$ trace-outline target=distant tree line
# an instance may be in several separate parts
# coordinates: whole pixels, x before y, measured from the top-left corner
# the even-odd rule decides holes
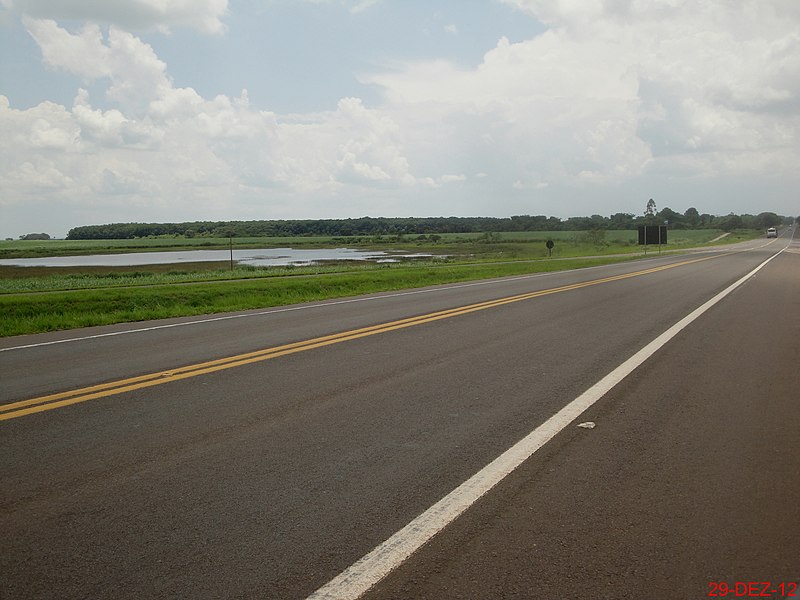
[[[50,240],[51,236],[46,233],[30,233],[23,235],[19,236],[19,239],[24,240]]]
[[[763,229],[793,221],[771,212],[765,212],[758,215],[733,215],[717,216],[699,213],[696,208],[689,208],[682,214],[665,207],[653,215],[639,216],[629,213],[617,213],[607,217],[599,215],[561,219],[555,217],[520,215],[504,218],[482,217],[420,217],[400,218],[366,217],[350,219],[226,221],[201,221],[178,223],[120,223],[75,227],[68,232],[67,239],[74,240],[107,239],[127,239],[164,236],[205,237],[277,237],[312,236],[364,236],[422,234],[506,232],[519,231],[582,231],[620,229],[634,229],[640,224],[668,222],[671,229],[721,229],[727,231],[744,228]]]

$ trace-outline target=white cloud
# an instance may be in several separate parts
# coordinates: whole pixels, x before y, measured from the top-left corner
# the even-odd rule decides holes
[[[74,34],[59,26],[55,21],[25,18],[24,23],[28,31],[40,47],[45,65],[81,76],[87,81],[103,78],[110,78],[111,84],[107,90],[107,97],[125,108],[141,110],[149,100],[163,95],[172,86],[166,74],[166,66],[156,55],[152,48],[133,35],[112,26],[108,29],[108,41],[104,40],[100,27],[94,24],[88,24],[79,32]]]
[[[356,2],[350,3],[350,11],[353,13],[357,13],[362,12],[366,10],[379,3],[382,0],[357,0]]]
[[[218,34],[226,31],[222,19],[228,11],[228,0],[59,0],[55,2],[51,0],[3,0],[3,4],[35,19],[76,20],[98,22],[112,24],[125,29],[159,29],[167,32],[172,27],[189,27],[204,33]]]
[[[457,175],[453,174],[447,174],[439,177],[439,182],[444,184],[448,183],[461,182],[466,181],[466,177],[462,174]]]
[[[1,203],[8,206],[45,198],[56,205],[73,206],[81,198],[96,208],[93,221],[148,219],[311,217],[368,214],[484,214],[605,212],[594,203],[615,199],[609,210],[626,210],[619,202],[624,193],[657,187],[683,190],[682,198],[665,205],[697,204],[715,187],[729,189],[742,180],[774,187],[773,197],[800,184],[796,169],[800,152],[800,7],[790,0],[747,0],[733,8],[725,1],[697,3],[679,0],[612,2],[506,0],[550,26],[541,36],[513,43],[503,37],[472,69],[435,59],[397,64],[361,78],[382,92],[382,103],[370,106],[358,98],[343,98],[331,110],[309,114],[280,115],[251,106],[248,95],[205,97],[192,87],[177,87],[153,48],[119,26],[88,25],[71,33],[50,19],[26,18],[25,23],[49,67],[75,74],[88,83],[105,85],[106,105],[95,107],[88,92],[79,90],[71,107],[45,102],[26,110],[16,110],[0,98],[0,172]],[[340,5],[354,11],[370,3],[346,2]],[[590,198],[584,210],[575,198]]]
[[[383,0],[304,0],[307,2],[314,4],[334,4],[342,6],[348,9],[350,13],[356,14],[363,12],[372,7],[380,3]]]
[[[649,147],[636,135],[637,80],[611,52],[587,48],[574,48],[568,54],[557,34],[549,32],[534,40],[513,44],[503,38],[476,69],[464,70],[444,61],[427,61],[410,64],[400,71],[372,76],[367,81],[382,87],[391,108],[400,114],[396,118],[404,128],[411,128],[426,138],[433,136],[431,152],[437,147],[450,149],[456,162],[448,167],[459,171],[482,170],[493,163],[509,187],[534,170],[545,183],[578,184],[580,174],[589,171],[601,172],[610,183],[639,173],[650,158]],[[596,61],[602,61],[608,70],[598,69]],[[445,130],[441,123],[453,124]],[[425,126],[414,127],[413,121]]]
[[[443,60],[425,60],[407,64],[398,69],[365,77],[364,82],[382,87],[389,107],[400,114],[394,118],[406,129],[421,119],[444,147],[459,149],[463,163],[481,153],[487,165],[493,152],[506,154],[501,168],[517,188],[619,184],[670,164],[680,163],[685,173],[735,174],[762,169],[762,156],[772,156],[783,175],[791,175],[791,164],[798,157],[800,84],[800,9],[787,0],[741,2],[734,7],[726,2],[695,3],[687,0],[635,1],[506,0],[550,26],[546,32],[536,38],[513,44],[502,38],[477,67],[465,70]],[[444,138],[438,124],[449,120],[461,123]],[[422,120],[420,114],[435,115]]]
[[[108,58],[108,50],[103,44],[102,33],[99,26],[95,24],[87,24],[79,34],[72,34],[58,26],[54,20],[42,20],[25,17],[23,21],[29,33],[39,45],[44,63],[51,67],[64,69],[88,79],[92,79],[110,75],[110,66]]]
[[[49,161],[43,160],[38,160],[34,162],[26,161],[21,164],[18,171],[9,176],[10,181],[18,183],[22,188],[34,193],[38,193],[56,190],[72,183],[71,179],[54,167]]]
[[[48,188],[55,203],[83,193],[118,209],[121,202],[157,213],[167,205],[182,211],[222,211],[245,198],[261,198],[261,205],[277,191],[286,194],[319,193],[333,195],[346,188],[366,190],[432,186],[433,179],[413,175],[406,155],[402,131],[386,112],[368,108],[357,98],[342,98],[334,111],[282,117],[252,108],[245,90],[238,99],[222,95],[206,100],[193,89],[176,87],[152,48],[133,35],[111,26],[106,36],[94,25],[72,34],[51,21],[28,19],[26,23],[48,64],[92,80],[107,80],[106,97],[115,107],[103,110],[93,106],[88,91],[79,89],[71,108],[46,102],[27,110],[13,110],[5,97],[0,104],[0,137],[17,140],[17,145],[0,147],[0,184],[10,191],[5,202],[22,202],[31,189]],[[78,59],[83,51],[94,57],[88,62]],[[28,159],[38,154],[39,162]]]

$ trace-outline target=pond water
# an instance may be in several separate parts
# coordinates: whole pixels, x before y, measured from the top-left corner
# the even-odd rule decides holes
[[[151,252],[96,255],[44,257],[32,258],[0,259],[0,265],[7,266],[66,267],[93,266],[132,266],[162,264],[175,264],[197,262],[229,261],[231,257],[230,250],[192,250],[185,251]],[[233,260],[239,264],[255,266],[301,266],[315,264],[326,261],[356,261],[397,262],[408,259],[431,258],[431,254],[411,254],[389,253],[381,251],[351,249],[347,248],[315,249],[271,248],[273,249],[233,249]]]

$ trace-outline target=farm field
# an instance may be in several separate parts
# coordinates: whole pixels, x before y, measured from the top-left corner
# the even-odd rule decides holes
[[[0,240],[0,259],[9,258],[161,251],[170,250],[215,249],[227,249],[231,243],[236,248],[310,247],[317,248],[346,246],[350,247],[384,249],[388,245],[402,249],[418,250],[422,247],[437,250],[452,244],[460,246],[481,241],[505,244],[523,243],[527,244],[542,243],[549,239],[566,242],[572,251],[586,243],[591,232],[561,231],[526,231],[520,232],[480,233],[448,233],[428,235],[411,234],[400,236],[323,236],[215,238],[209,237],[166,237],[96,240]],[[717,229],[698,230],[670,230],[669,247],[683,247],[694,244],[705,244],[723,233]],[[636,246],[637,234],[636,230],[601,230],[600,247]],[[732,233],[731,238],[739,240],[748,239],[759,233],[744,230]]]

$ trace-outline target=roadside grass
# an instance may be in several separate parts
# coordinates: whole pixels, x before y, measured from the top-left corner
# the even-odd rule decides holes
[[[351,272],[376,267],[369,265],[321,265],[305,267],[266,267],[238,266],[233,269],[215,262],[182,264],[178,270],[175,265],[155,265],[137,266],[124,271],[116,267],[111,272],[108,267],[93,267],[93,272],[87,272],[87,267],[54,268],[0,267],[0,294],[38,293],[75,290],[133,287],[141,287],[210,282],[221,282],[259,278]],[[36,268],[41,275],[26,278],[23,270]]]
[[[227,262],[117,267],[81,267],[57,268],[0,266],[0,337],[125,322],[236,311],[494,277],[564,270],[636,259],[642,256],[635,231],[608,231],[600,235],[589,232],[516,232],[496,234],[444,234],[432,242],[428,236],[403,236],[367,242],[359,238],[233,238],[260,248],[270,245],[297,247],[299,239],[321,247],[355,246],[413,252],[428,252],[440,258],[406,263],[334,263],[304,267],[259,267],[239,266],[230,271]],[[56,247],[95,253],[101,247],[127,252],[136,248],[119,242],[138,242],[142,240],[104,240],[81,242],[59,240],[42,242],[0,242],[11,249],[35,243],[44,248]],[[718,230],[671,230],[667,251],[705,245],[723,233]],[[762,232],[740,231],[726,237],[713,245],[737,242],[758,237]],[[198,239],[166,238],[177,250]],[[556,242],[551,260],[544,244],[549,238]],[[144,242],[164,242],[161,238]]]
[[[99,325],[263,308],[342,297],[496,277],[579,268],[630,260],[635,257],[607,257],[566,261],[521,261],[498,264],[453,264],[441,266],[394,266],[337,274],[310,276],[274,277],[216,283],[210,282],[185,286],[167,285],[58,292],[43,294],[8,294],[0,296],[0,337]]]
[[[112,267],[28,267],[0,266],[0,294],[44,292],[69,290],[193,283],[288,276],[359,272],[384,268],[390,265],[353,261],[333,262],[311,266],[257,267],[237,264],[231,271],[228,261]],[[550,259],[545,243],[549,239],[555,240],[552,259],[641,253],[642,249],[637,242],[637,231],[611,230],[599,235],[586,232],[515,232],[496,234],[444,234],[434,243],[425,236],[387,238],[383,250],[416,253],[430,253],[434,259],[416,259],[413,264],[422,267],[450,263],[475,264]],[[704,244],[720,235],[720,230],[672,231],[667,251]],[[379,247],[381,243],[365,243],[362,238],[347,239],[343,238],[239,238],[244,241],[258,240],[263,247],[270,240],[279,239],[294,247],[294,241],[313,239],[322,246],[334,239],[352,247],[361,244],[371,248]],[[40,242],[12,242],[16,244],[49,244],[54,241]],[[110,244],[132,240],[107,240]],[[94,247],[95,241],[89,241],[86,248]],[[173,238],[165,238],[170,242],[180,241]]]

